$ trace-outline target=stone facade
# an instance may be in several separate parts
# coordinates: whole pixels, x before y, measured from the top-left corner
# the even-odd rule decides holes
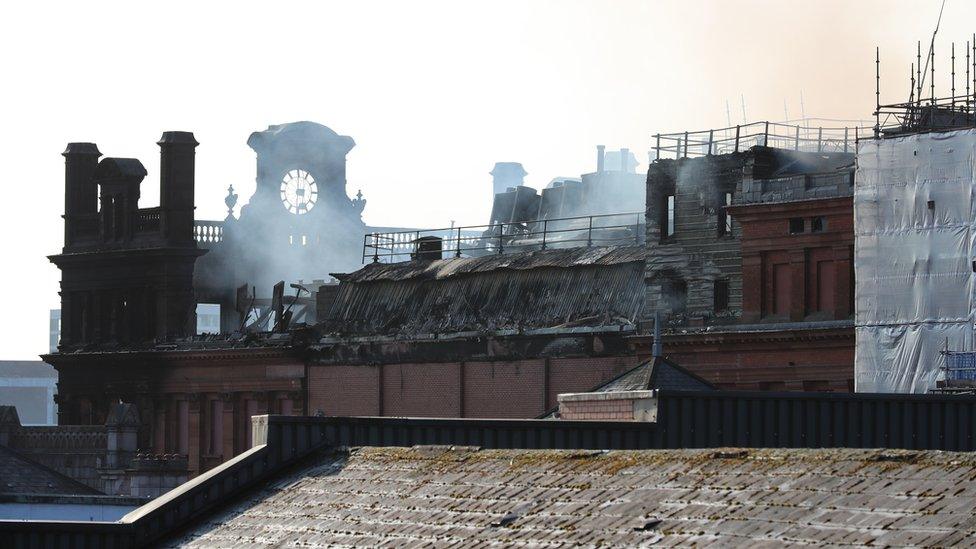
[[[138,453],[139,413],[132,404],[117,404],[111,406],[105,423],[100,425],[73,425],[50,427],[21,426],[14,407],[0,406],[0,445],[5,446],[36,462],[107,495],[146,497],[155,497],[187,480],[187,464],[185,459],[175,455],[148,456]]]

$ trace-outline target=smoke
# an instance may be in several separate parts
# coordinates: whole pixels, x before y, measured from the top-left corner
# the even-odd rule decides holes
[[[555,177],[540,193],[534,189],[522,186],[495,195],[490,224],[546,220],[546,230],[553,233],[547,239],[547,244],[564,241],[564,245],[584,245],[593,235],[594,244],[617,244],[635,237],[641,238],[643,229],[637,228],[638,235],[634,234],[635,228],[643,224],[646,199],[646,176],[636,172],[637,162],[633,154],[626,149],[604,153],[600,146],[596,171],[577,178]],[[593,218],[592,226],[596,228],[615,227],[591,235],[579,233],[588,230],[590,222],[589,216],[609,216]],[[505,188],[496,174],[494,188]],[[534,232],[542,231],[542,227],[531,227]]]
[[[367,228],[360,217],[366,200],[349,198],[346,188],[346,155],[355,144],[350,137],[339,135],[327,127],[311,122],[298,122],[270,127],[264,131],[253,133],[247,143],[257,154],[257,189],[241,208],[239,217],[229,217],[223,221],[223,239],[198,261],[195,280],[199,302],[217,302],[233,310],[237,287],[246,284],[253,286],[259,299],[269,299],[275,282],[286,281],[286,294],[294,295],[287,285],[298,281],[328,280],[331,273],[350,272],[362,266],[362,243]]]

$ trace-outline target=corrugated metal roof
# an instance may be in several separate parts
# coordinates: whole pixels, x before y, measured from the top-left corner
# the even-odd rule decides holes
[[[976,525],[971,514],[976,502],[976,459],[972,454],[881,450],[713,450],[615,451],[489,450],[443,447],[364,448],[328,455],[256,490],[166,544],[172,547],[236,547],[254,544],[279,547],[376,546],[530,546],[731,546],[830,545],[929,546],[971,545],[976,539]]]
[[[643,303],[643,247],[605,247],[545,251],[480,258],[370,265],[351,275],[340,284],[339,292],[324,322],[326,331],[363,334],[406,334],[605,325],[628,325],[636,322]]]

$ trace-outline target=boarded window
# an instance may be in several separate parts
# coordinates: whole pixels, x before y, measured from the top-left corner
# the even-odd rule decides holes
[[[806,303],[807,313],[824,312],[831,313],[835,310],[836,278],[836,264],[833,259],[833,250],[829,248],[818,248],[807,251],[807,276]]]
[[[791,289],[792,275],[790,265],[787,263],[775,264],[773,269],[774,273],[773,282],[774,286],[773,293],[773,313],[778,316],[789,316],[791,301]]]

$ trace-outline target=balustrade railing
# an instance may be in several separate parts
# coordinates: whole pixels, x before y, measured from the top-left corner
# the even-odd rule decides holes
[[[223,221],[201,220],[194,221],[194,237],[197,243],[205,247],[208,247],[221,242],[223,239]]]
[[[162,212],[160,208],[148,208],[138,210],[137,214],[135,232],[156,232],[160,230],[161,226]]]

